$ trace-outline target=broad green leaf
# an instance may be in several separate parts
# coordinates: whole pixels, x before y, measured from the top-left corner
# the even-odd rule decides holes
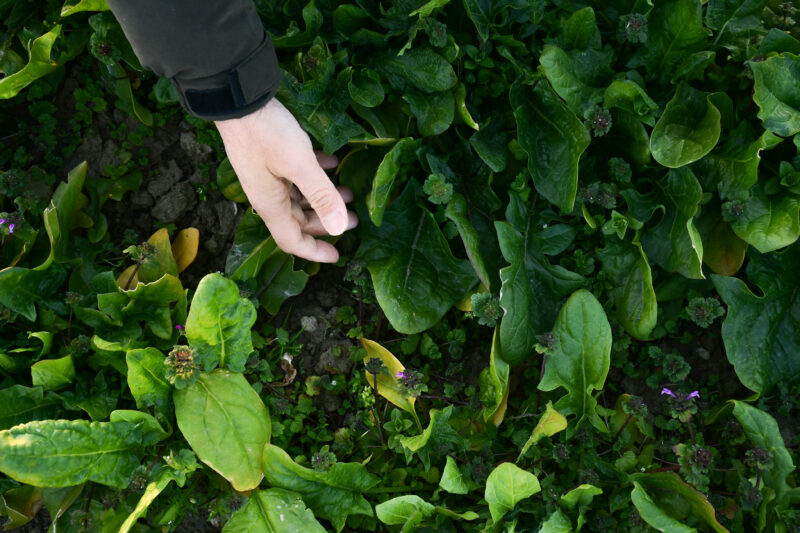
[[[580,115],[587,109],[602,101],[604,92],[603,88],[593,86],[590,70],[581,67],[580,63],[573,61],[569,54],[557,46],[546,44],[539,59],[542,68],[553,89],[567,104],[572,111]]]
[[[703,191],[693,172],[687,167],[670,170],[666,178],[659,183],[664,193],[670,202],[658,226],[645,231],[641,239],[644,250],[648,258],[669,272],[677,272],[690,279],[703,279],[702,265],[703,253],[703,245],[698,231],[694,224],[694,218],[698,211],[703,197]]]
[[[170,386],[166,379],[165,355],[155,348],[130,350],[126,355],[127,369],[127,383],[139,409],[144,409],[148,407],[154,407],[159,413],[168,414],[169,408]]]
[[[641,489],[638,494],[643,495],[649,494],[659,495],[659,500],[670,498],[678,499],[681,503],[679,504],[681,509],[688,510],[694,515],[696,519],[701,520],[710,528],[719,533],[728,533],[728,530],[717,521],[714,509],[704,494],[698,491],[681,480],[679,476],[672,472],[663,472],[661,473],[651,473],[633,474],[629,477],[634,484],[635,490],[637,486]],[[658,517],[657,511],[661,511],[662,516],[669,516],[656,506],[653,516]],[[634,502],[641,514],[641,509],[634,498]],[[650,523],[643,513],[641,517]],[[647,501],[642,497],[640,501]]]
[[[47,529],[48,533],[59,533],[60,530],[56,528],[55,524],[57,524],[60,518],[67,512],[78,497],[82,492],[85,486],[83,483],[72,487],[58,488],[47,488],[43,490],[43,500],[51,519],[51,526]]]
[[[482,419],[487,422],[492,421],[495,426],[499,426],[503,419],[507,408],[507,400],[509,392],[509,384],[510,367],[504,358],[500,348],[498,327],[495,327],[492,339],[489,366],[482,371],[479,377],[479,382],[481,390],[481,401],[484,406],[482,412]],[[484,389],[486,394],[484,398]]]
[[[83,420],[47,420],[27,423],[0,432],[0,471],[18,481],[42,487],[67,487],[90,481],[119,488],[127,487],[132,472],[139,464],[135,450],[143,445],[141,428],[126,422],[90,422]]]
[[[284,301],[293,296],[299,295],[306,286],[309,276],[304,270],[294,270],[295,257],[277,249],[265,262],[257,278],[258,286],[262,288],[258,299],[260,304],[272,315],[276,315]]]
[[[150,283],[156,281],[166,274],[177,277],[179,271],[176,260],[172,253],[172,246],[170,242],[169,233],[166,228],[161,228],[150,237],[147,242],[155,247],[156,251],[148,260],[144,261],[138,270],[136,276],[139,282],[144,283]]]
[[[362,493],[374,487],[380,482],[378,478],[368,473],[365,467],[358,463],[334,463],[328,471],[320,472],[296,464],[285,451],[268,443],[264,449],[263,465],[265,478],[270,485],[299,493],[316,517],[329,520],[338,533],[343,529],[348,515],[355,514],[373,516],[372,506],[363,498]]]
[[[470,488],[469,484],[464,476],[458,467],[454,458],[448,455],[446,462],[441,478],[438,485],[445,491],[454,494],[467,494]]]
[[[426,93],[433,93],[447,91],[455,86],[457,82],[457,77],[452,67],[443,57],[427,47],[411,48],[401,56],[391,55],[381,61],[377,68],[391,81],[395,77]]]
[[[736,47],[735,39],[741,36],[748,39],[752,31],[762,29],[760,18],[765,5],[765,0],[709,0],[706,12],[705,20],[708,27],[716,31],[714,38],[713,45],[722,44],[732,48]]]
[[[61,25],[55,25],[53,29],[34,40],[29,50],[29,59],[27,64],[20,70],[0,80],[0,99],[9,99],[14,97],[25,87],[36,80],[48,74],[57,68],[58,63],[51,59],[51,52],[54,44],[61,32]]]
[[[37,267],[37,270],[47,269],[53,262],[71,262],[77,260],[71,252],[69,235],[77,208],[78,201],[86,178],[87,166],[85,161],[69,171],[67,182],[61,182],[53,195],[50,205],[45,209],[43,216],[45,228],[50,241],[51,250],[49,255],[43,264]],[[4,81],[9,78],[5,78],[0,84]]]
[[[800,304],[798,300],[800,281],[797,276],[796,266],[800,260],[800,247],[797,243],[782,254],[768,254],[752,253],[747,269],[747,276],[750,283],[759,286],[764,296],[756,296],[742,280],[714,275],[711,280],[728,308],[722,327],[722,335],[728,359],[733,364],[740,381],[747,387],[761,394],[766,394],[780,383],[792,384],[800,381],[800,362],[796,356],[800,341],[800,320],[795,310]]]
[[[597,252],[611,287],[609,293],[614,302],[617,319],[632,337],[642,340],[648,340],[656,324],[657,316],[657,304],[650,266],[639,242],[630,243],[614,238],[606,240],[606,247]]]
[[[480,235],[475,228],[469,218],[468,207],[466,197],[456,192],[447,206],[445,212],[445,216],[454,223],[464,244],[467,256],[483,286],[490,290],[492,289],[492,282],[493,277],[486,266],[481,248],[482,241]]]
[[[396,375],[405,369],[401,362],[388,350],[375,342],[362,337],[361,342],[366,352],[364,359],[365,364],[369,359],[375,358],[380,359],[386,367],[388,373],[376,376],[365,370],[365,376],[370,386],[375,389],[377,380],[377,392],[391,403],[409,413],[419,422],[415,410],[416,398],[403,390]]]
[[[788,137],[800,132],[800,93],[796,90],[800,82],[800,56],[789,53],[785,53],[780,55],[771,57],[764,61],[748,63],[753,73],[755,82],[753,100],[759,107],[760,111],[758,116],[762,121],[765,129],[783,137]]]
[[[223,533],[325,533],[325,529],[316,519],[301,498],[300,494],[279,488],[272,488],[267,490],[256,491],[252,493],[243,507],[234,514],[222,529]]]
[[[501,172],[506,168],[508,153],[507,145],[508,141],[508,137],[502,122],[496,118],[481,126],[481,129],[470,137],[470,144],[481,159],[493,172]]]
[[[195,358],[202,363],[205,370],[227,367],[236,372],[243,372],[246,360],[253,349],[250,330],[256,319],[256,310],[250,301],[240,296],[238,287],[235,283],[218,274],[209,274],[200,281],[192,301],[185,327],[186,335],[190,345],[195,351]]]
[[[561,309],[552,332],[555,338],[555,346],[547,355],[544,374],[538,386],[541,391],[552,391],[559,387],[564,388],[568,394],[562,397],[554,406],[560,413],[576,415],[577,419],[568,436],[574,433],[578,426],[586,419],[600,431],[606,432],[606,428],[596,411],[597,403],[591,392],[602,389],[609,369],[611,346],[611,329],[602,306],[590,292],[583,290],[578,290],[570,297]]]
[[[458,432],[449,425],[449,420],[453,414],[453,406],[451,405],[442,410],[434,409],[430,411],[430,423],[420,435],[409,437],[400,437],[399,441],[405,453],[407,463],[409,463],[414,454],[418,455],[424,466],[426,472],[430,469],[431,453],[436,457],[436,446],[452,445],[457,448],[464,448],[465,442]]]
[[[603,96],[603,103],[604,107],[609,108],[615,107],[626,111],[635,115],[648,124],[652,126],[654,121],[651,114],[658,109],[658,105],[650,98],[642,87],[634,81],[630,80],[616,80],[609,85],[606,89]]]
[[[409,103],[411,111],[417,120],[417,126],[420,133],[423,137],[440,135],[450,127],[454,118],[455,108],[455,101],[451,91],[436,92],[428,94],[412,90],[408,90],[402,98]]]
[[[149,127],[153,126],[153,113],[141,103],[137,98],[130,80],[124,67],[118,61],[114,60],[109,64],[105,65],[107,73],[114,81],[113,85],[116,94],[126,107],[129,106],[129,113],[131,113],[145,125]],[[135,55],[132,59],[136,61]]]
[[[381,85],[379,76],[374,71],[368,70],[352,70],[350,76],[348,83],[348,87],[349,93],[354,102],[365,107],[371,108],[380,105],[384,98],[385,94],[383,86]]]
[[[216,182],[219,190],[226,199],[239,203],[247,203],[247,197],[236,174],[228,157],[227,157],[217,166],[216,173]]]
[[[531,217],[528,222],[526,234],[519,233],[510,223],[499,222],[495,224],[503,256],[511,265],[500,270],[502,284],[500,302],[505,313],[500,324],[499,335],[502,358],[512,365],[521,363],[531,355],[537,336],[550,330],[555,319],[561,300],[584,284],[584,278],[559,266],[552,266],[542,250],[545,246],[543,239],[536,234],[537,226]]]
[[[36,420],[42,420],[51,416],[56,407],[61,401],[52,393],[45,395],[42,387],[29,388],[22,385],[13,385],[0,391],[0,431],[16,425]]]
[[[146,515],[149,507],[155,499],[175,478],[175,471],[171,469],[165,469],[160,472],[152,482],[148,483],[143,493],[136,506],[119,529],[118,533],[129,533],[135,525],[137,520]]]
[[[540,82],[531,90],[517,82],[510,88],[510,98],[518,128],[519,144],[528,156],[528,168],[533,178],[536,189],[542,196],[565,212],[572,212],[577,191],[579,159],[590,143],[590,135],[579,118],[557,97],[547,83]]]
[[[435,512],[435,507],[416,495],[406,495],[393,498],[376,506],[375,511],[379,520],[385,524],[390,525],[405,525],[405,527],[416,524],[426,518],[433,516]]]
[[[252,208],[248,208],[237,227],[233,244],[226,259],[225,273],[232,281],[255,279],[268,258],[275,253],[278,248],[268,231],[262,219],[254,212]]]
[[[3,530],[8,531],[22,526],[33,520],[42,502],[43,488],[28,485],[24,485],[3,492],[0,496],[0,516],[5,517]]]
[[[654,127],[650,140],[650,146],[653,157],[659,163],[670,168],[681,167],[702,158],[712,150],[719,139],[721,131],[721,113],[711,101],[708,94],[694,89],[683,83],[678,89],[674,97],[667,104],[664,112]]]
[[[234,489],[239,491],[252,490],[258,486],[262,478],[261,464],[264,445],[270,441],[271,421],[264,403],[242,374],[219,369],[209,373],[201,373],[197,381],[185,389],[175,390],[173,394],[177,423],[182,433],[200,459],[230,482]]]
[[[367,197],[366,202],[372,222],[378,227],[382,224],[384,214],[393,190],[397,178],[402,168],[413,156],[418,142],[410,138],[403,138],[398,141],[384,157],[379,166],[373,179],[371,191]]]
[[[560,499],[561,503],[568,509],[573,509],[577,506],[586,506],[590,505],[594,497],[603,493],[602,489],[599,488],[590,484],[582,484],[577,487],[562,495]]]
[[[646,60],[648,78],[659,78],[662,82],[670,80],[680,64],[687,56],[705,49],[708,34],[702,23],[702,6],[700,0],[671,0],[659,3],[648,15],[648,37],[643,49],[647,53]]]
[[[779,54],[784,52],[788,52],[796,55],[800,55],[800,41],[793,37],[788,33],[777,28],[772,28],[767,32],[758,49],[758,53],[766,57],[771,53]]]
[[[142,431],[142,444],[145,446],[153,445],[169,437],[170,433],[164,430],[156,419],[151,415],[145,412],[133,410],[116,410],[110,413],[109,418],[110,422],[126,422],[134,425]]]
[[[733,276],[738,272],[744,262],[747,244],[735,234],[730,225],[717,215],[716,219],[711,219],[705,234],[700,227],[704,246],[704,253],[703,262],[710,267],[713,272],[725,276]]]
[[[454,257],[432,214],[424,207],[418,206],[423,192],[417,181],[410,181],[401,196],[390,205],[379,228],[370,228],[356,255],[357,260],[365,262],[370,272],[375,289],[377,300],[392,326],[400,333],[411,334],[424,331],[440,320],[442,316],[474,286],[477,279],[469,262]]]
[[[767,413],[753,406],[741,401],[732,400],[734,405],[733,414],[742,426],[747,437],[753,447],[765,450],[771,455],[772,467],[763,471],[763,480],[765,485],[775,491],[776,503],[780,504],[790,489],[787,483],[787,478],[795,469],[791,456],[785,445],[779,426],[775,419]]]
[[[275,48],[285,48],[300,47],[313,42],[324,20],[322,13],[315,5],[315,0],[310,0],[305,6],[302,11],[302,17],[306,28],[302,32],[293,20],[283,36],[273,36],[272,38]]]
[[[585,7],[576,11],[568,18],[561,23],[561,32],[558,36],[557,42],[564,48],[568,50],[577,49],[595,49],[601,47],[601,34],[596,22],[596,18],[594,10],[590,7]]]
[[[634,482],[634,488],[631,493],[631,498],[640,516],[646,523],[660,531],[668,531],[676,533],[697,533],[696,529],[685,525],[670,516],[658,506],[642,487],[639,483]]]
[[[63,283],[66,273],[63,268],[51,268],[44,270],[34,270],[17,267],[11,267],[0,270],[0,303],[32,322],[36,320],[37,315],[35,303],[39,302],[49,295]]]
[[[492,519],[495,523],[499,522],[505,514],[513,510],[517,503],[539,492],[541,488],[538,479],[534,474],[524,470],[511,463],[502,463],[491,472],[486,481],[485,498],[489,506]]]
[[[326,154],[331,154],[343,146],[351,139],[365,135],[366,131],[349,116],[345,111],[350,102],[349,98],[344,98],[340,91],[335,91],[334,87],[339,85],[332,80],[334,66],[332,63],[328,68],[330,74],[302,83],[287,71],[282,71],[281,84],[277,97],[296,118],[303,128],[321,144]]]
[[[771,196],[766,196],[759,185],[751,189],[751,196],[745,201],[742,215],[731,222],[731,226],[736,235],[762,253],[770,252],[794,243],[800,236],[800,199],[789,195]]]
[[[540,526],[539,533],[573,533],[573,528],[570,520],[560,509],[556,509]]]
[[[109,10],[106,0],[80,0],[75,4],[65,4],[61,10],[61,17],[66,17],[79,12],[88,11],[105,11]]]
[[[548,402],[545,410],[531,434],[520,452],[517,462],[524,456],[531,446],[536,445],[544,436],[548,437],[566,429],[568,424],[566,419],[563,415],[553,408],[552,402]]]
[[[149,283],[138,283],[134,289],[105,295],[98,295],[98,302],[100,310],[113,316],[126,324],[137,324],[144,321],[154,334],[163,339],[171,339],[174,332],[172,316],[173,307],[180,306],[182,301],[186,298],[185,292],[177,277],[167,274],[156,281]]]
[[[430,16],[433,11],[444,6],[450,2],[450,0],[430,0],[419,8],[411,12],[409,15],[410,16],[418,15],[421,19]]]
[[[464,0],[464,6],[468,16],[475,26],[479,36],[482,41],[487,41],[489,37],[489,33],[491,26],[489,12],[492,4],[490,0]]]
[[[39,361],[31,366],[32,383],[35,388],[41,386],[46,391],[60,389],[72,383],[76,376],[73,360],[71,354],[62,358],[43,360]]]

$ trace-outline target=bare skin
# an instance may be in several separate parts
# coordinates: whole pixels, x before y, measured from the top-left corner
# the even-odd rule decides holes
[[[352,201],[352,192],[346,188],[336,188],[323,170],[333,168],[338,164],[337,158],[314,152],[309,137],[292,115],[275,97],[263,107],[245,117],[215,122],[224,143],[227,154],[244,190],[254,209],[264,221],[276,243],[283,251],[312,261],[332,263],[338,260],[339,255],[334,246],[315,237],[327,235],[339,235],[358,224],[356,214],[346,209],[346,202]]]

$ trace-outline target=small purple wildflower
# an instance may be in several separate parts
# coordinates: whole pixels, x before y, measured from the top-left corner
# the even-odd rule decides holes
[[[700,398],[699,391],[696,390],[692,392],[686,397],[686,400],[693,398]]]
[[[396,372],[395,378],[400,379],[406,379],[406,375],[403,370]]]
[[[667,388],[663,388],[661,392],[661,395],[668,395],[674,398],[677,398],[676,394],[671,391],[671,390]]]
[[[185,326],[184,325],[176,324],[174,327],[175,329],[179,331],[183,331],[185,330]]]
[[[14,232],[15,224],[13,223],[12,222],[9,226],[9,234],[13,234]]]
[[[0,225],[2,225],[8,222],[10,220],[5,218],[0,218]]]

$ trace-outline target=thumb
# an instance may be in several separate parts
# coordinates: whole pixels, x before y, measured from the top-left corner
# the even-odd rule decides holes
[[[326,231],[332,235],[340,235],[347,229],[348,221],[348,215],[345,203],[342,196],[315,160],[300,171],[298,176],[292,180],[309,203],[310,207],[315,211]]]

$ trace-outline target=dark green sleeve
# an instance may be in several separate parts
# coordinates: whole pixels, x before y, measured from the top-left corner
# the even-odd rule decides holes
[[[276,94],[280,80],[280,71],[272,42],[266,32],[251,0],[108,0],[108,4],[119,22],[142,64],[158,74],[169,78],[178,92],[182,105],[192,114],[204,119],[215,120],[241,117],[259,108]]]

